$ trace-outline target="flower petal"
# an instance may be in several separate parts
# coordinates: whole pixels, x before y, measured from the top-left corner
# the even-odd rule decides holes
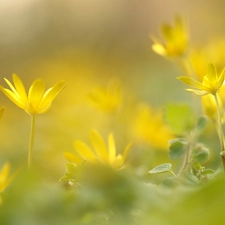
[[[195,80],[192,78],[184,76],[181,76],[176,78],[187,84],[195,88],[206,91],[210,91],[210,88],[209,88],[205,86],[201,83],[199,81]]]
[[[196,95],[203,96],[208,94],[211,92],[201,90],[191,89],[186,89],[187,91],[195,93]]]
[[[49,108],[51,104],[54,99],[66,86],[64,86],[64,81],[60,81],[62,82],[59,82],[53,86],[54,87],[48,89],[44,94],[38,110],[42,112],[46,112]]]
[[[18,76],[19,75],[14,74],[12,75],[14,84],[18,94],[20,97],[21,101],[26,102],[27,100],[27,94],[23,84],[21,80]]]
[[[69,162],[72,162],[76,164],[76,165],[80,165],[84,160],[76,155],[68,152],[66,152],[65,151],[64,156]]]
[[[216,69],[213,64],[209,64],[208,67],[207,73],[206,76],[210,85],[210,87],[213,87],[211,88],[215,87],[215,86],[217,82],[217,78],[218,80]]]
[[[126,147],[123,154],[123,160],[125,161],[129,152],[131,147],[133,143],[131,141]]]
[[[95,157],[95,155],[91,149],[83,142],[79,141],[75,141],[74,144],[74,146],[77,152],[83,159],[87,159],[88,160],[93,161],[93,160]]]
[[[152,50],[156,53],[162,56],[166,56],[167,54],[167,52],[165,48],[162,44],[158,43],[156,43],[152,45]]]
[[[111,163],[115,160],[116,156],[116,150],[114,138],[113,134],[110,134],[108,140],[109,157],[109,162]]]
[[[17,94],[16,94],[12,91],[8,89],[6,89],[1,86],[0,85],[0,90],[15,104],[19,107],[23,109],[25,109],[25,105],[23,101],[22,103],[20,99],[19,99]]]
[[[100,158],[101,159],[108,162],[108,158],[107,149],[106,145],[102,137],[98,132],[98,131],[93,129],[90,134],[90,137],[92,145],[96,153]]]
[[[28,96],[28,100],[29,102],[35,110],[38,110],[38,107],[42,99],[44,92],[45,86],[43,81],[38,79],[39,80],[35,80],[29,90]]]

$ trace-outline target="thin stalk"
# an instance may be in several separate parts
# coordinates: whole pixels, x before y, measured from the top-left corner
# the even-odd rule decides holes
[[[35,115],[32,115],[31,118],[31,124],[30,139],[29,145],[28,160],[28,169],[31,167],[32,163],[33,146],[34,144],[34,136],[35,120]]]
[[[216,93],[212,96],[214,96],[216,104],[217,109],[217,113],[218,129],[219,136],[221,148],[221,155],[220,153],[222,161],[224,170],[225,172],[225,157],[224,155],[225,151],[224,138],[224,134],[222,126],[221,113],[220,109],[219,104],[217,93]]]
[[[183,163],[180,170],[178,174],[178,177],[184,172],[188,165],[189,164],[189,160],[192,149],[193,144],[194,140],[193,133],[190,133],[189,139],[186,147],[187,149],[187,151],[185,155]]]

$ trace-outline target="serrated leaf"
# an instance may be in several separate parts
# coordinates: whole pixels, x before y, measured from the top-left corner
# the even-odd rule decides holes
[[[171,172],[171,170],[172,164],[168,163],[164,163],[164,164],[159,165],[154,168],[153,169],[149,171],[149,173],[154,174],[160,173]]]
[[[169,155],[170,159],[175,160],[173,159],[178,159],[182,157],[185,151],[185,146],[186,148],[187,143],[186,139],[182,138],[177,138],[179,139],[170,140],[169,143],[170,143],[169,150]]]
[[[209,156],[210,154],[208,149],[200,145],[196,147],[192,150],[192,160],[197,161],[195,162],[201,163],[206,162],[209,158]]]
[[[196,123],[196,115],[192,108],[190,106],[183,104],[170,104],[166,106],[165,111],[165,119],[168,124],[177,134],[181,134],[186,133],[186,132],[191,130],[195,127]]]

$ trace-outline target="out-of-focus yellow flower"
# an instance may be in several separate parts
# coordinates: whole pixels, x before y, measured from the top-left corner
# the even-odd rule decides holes
[[[65,152],[64,155],[67,160],[76,164],[77,165],[81,164],[84,160],[86,160],[91,163],[98,163],[100,162],[110,166],[116,169],[120,169],[124,164],[131,146],[130,142],[125,149],[123,154],[118,154],[117,156],[115,143],[113,134],[110,134],[108,138],[108,148],[107,146],[101,135],[96,130],[92,130],[90,134],[90,138],[92,146],[94,150],[94,152],[88,145],[81,141],[76,141],[74,142],[74,146],[76,150],[77,155],[73,154],[74,153]]]
[[[163,43],[155,38],[152,38],[154,42],[153,46],[152,47],[153,51],[160,55],[169,57],[182,56],[187,52],[189,41],[189,37],[186,25],[184,21],[181,17],[177,16],[175,18],[175,22],[174,26],[167,24],[162,25],[161,29],[162,31],[162,35],[164,39],[164,43]]]
[[[224,66],[225,50],[224,52],[225,44],[225,40],[223,39],[216,39],[214,40],[203,47],[201,48],[198,47],[194,49],[190,52],[190,56],[192,64],[194,68],[195,73],[200,81],[201,80],[202,80],[204,76],[207,72],[207,68],[208,62],[212,62],[218,70],[222,70]]]
[[[0,90],[13,102],[19,107],[25,110],[28,114],[33,115],[40,114],[45,112],[50,108],[51,104],[54,99],[65,86],[63,81],[61,81],[57,83],[52,87],[45,91],[45,87],[44,82],[40,79],[35,80],[32,84],[30,88],[29,87],[28,95],[20,78],[15,74],[13,74],[12,79],[13,77],[14,87],[11,82],[5,78],[4,79],[10,88],[11,90],[4,88],[0,85]]]
[[[1,119],[5,109],[5,107],[1,107],[0,110],[0,121]]]
[[[139,109],[136,118],[132,127],[134,137],[139,141],[148,143],[154,147],[163,150],[167,150],[168,148],[168,144],[169,140],[176,138],[173,134],[173,133],[169,127],[167,126],[163,120],[163,116],[161,111],[157,110],[153,110],[149,105],[142,103],[139,107]]]
[[[16,173],[12,174],[14,175],[9,176],[10,171],[10,167],[11,167],[9,163],[7,161],[2,167],[0,171],[0,194],[6,189],[15,177]]]
[[[107,87],[97,87],[97,88],[88,94],[89,98],[94,105],[98,108],[104,111],[109,112],[114,112],[118,109],[122,102],[122,98],[121,85],[118,79],[113,79],[108,83]]]
[[[196,89],[187,89],[185,90],[193,92],[198,95],[203,95],[210,94],[215,95],[220,89],[223,85],[225,77],[225,68],[219,75],[216,70],[216,69],[213,64],[209,64],[207,73],[203,78],[203,79],[202,83],[196,80],[189,77],[183,76],[177,77],[177,79],[178,79],[192,87]]]
[[[211,95],[204,95],[206,96],[202,96],[201,100],[202,104],[202,107],[205,114],[211,119],[216,121],[217,119],[217,108],[215,100],[213,96]],[[222,111],[222,107],[223,109],[222,104],[223,106],[220,96],[218,96],[218,100],[220,108],[221,113]]]

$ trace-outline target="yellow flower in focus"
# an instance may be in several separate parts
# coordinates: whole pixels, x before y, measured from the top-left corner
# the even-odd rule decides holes
[[[92,91],[88,96],[92,103],[98,108],[104,111],[109,112],[114,112],[118,109],[122,102],[122,97],[121,86],[120,82],[116,79],[112,79],[108,84],[108,86],[106,87],[99,87]]]
[[[65,158],[69,161],[74,163],[77,165],[81,164],[82,162],[86,160],[91,163],[96,163],[100,162],[110,166],[116,169],[120,169],[124,164],[131,146],[130,142],[125,149],[123,154],[118,154],[117,156],[115,143],[113,134],[110,134],[108,138],[108,148],[107,146],[101,135],[96,130],[92,130],[90,134],[90,138],[92,146],[94,150],[91,149],[88,145],[81,141],[76,141],[74,142],[74,146],[76,150],[77,155],[67,152],[64,153]]]
[[[225,72],[224,74],[225,69],[219,74],[218,74],[214,65],[210,64],[209,63],[207,74],[203,77],[203,81],[202,83],[196,80],[189,77],[183,76],[177,77],[177,79],[178,79],[192,87],[196,89],[187,89],[185,90],[193,92],[198,95],[203,95],[210,94],[215,95],[220,89],[223,85],[225,77]]]
[[[59,82],[52,87],[45,91],[45,87],[44,82],[40,79],[38,79],[34,81],[29,89],[28,94],[27,93],[21,80],[15,73],[12,77],[13,79],[14,86],[13,87],[12,83],[5,78],[4,79],[10,88],[11,89],[4,88],[0,85],[0,90],[13,102],[19,107],[25,110],[28,114],[33,115],[40,114],[45,112],[50,108],[51,104],[54,99],[65,86],[63,81]]]
[[[178,56],[182,56],[187,52],[189,41],[189,36],[187,30],[186,25],[184,21],[181,17],[177,16],[176,18],[175,16],[175,22],[174,26],[167,24],[162,25],[161,30],[162,28],[162,35],[164,39],[164,43],[162,43],[155,38],[152,38],[154,42],[153,46],[152,47],[153,51],[162,56],[173,57]]]
[[[161,111],[157,111],[152,109],[149,105],[145,104],[141,104],[138,111],[136,118],[132,127],[134,137],[139,141],[148,143],[154,147],[163,150],[167,150],[168,148],[168,144],[169,140],[176,138],[173,134],[173,133],[169,127],[167,126],[163,120],[163,116]]]

